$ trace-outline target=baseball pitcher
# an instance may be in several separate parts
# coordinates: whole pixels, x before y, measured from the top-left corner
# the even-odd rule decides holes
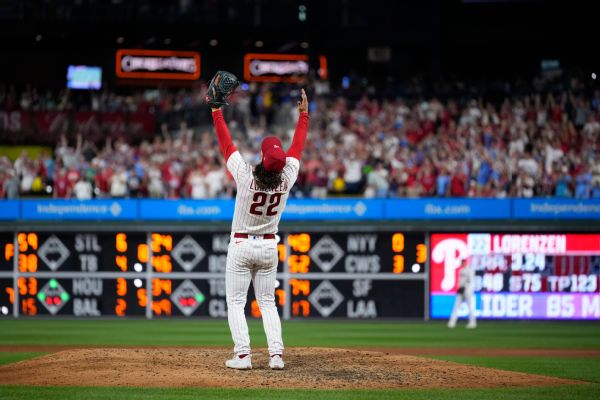
[[[465,257],[461,262],[461,267],[459,273],[458,289],[456,294],[455,303],[448,324],[448,328],[455,328],[458,316],[458,311],[463,302],[466,302],[468,307],[468,315],[469,321],[466,327],[471,329],[476,327],[475,303],[475,299],[473,295],[475,277],[474,270],[467,261]]]
[[[252,280],[256,297],[261,313],[270,356],[269,365],[271,369],[284,369],[281,325],[275,302],[275,290],[278,256],[276,236],[278,225],[290,191],[297,178],[308,127],[308,102],[304,89],[298,105],[300,115],[290,149],[285,152],[279,139],[274,136],[268,136],[263,139],[261,147],[261,163],[253,167],[246,162],[233,143],[220,108],[237,86],[237,77],[227,72],[219,71],[210,83],[206,100],[212,109],[212,115],[220,149],[226,161],[227,168],[236,182],[237,190],[231,236],[226,263],[226,296],[228,311],[228,321],[234,344],[234,357],[225,363],[227,367],[237,369],[252,369],[249,332],[244,312],[249,285]]]

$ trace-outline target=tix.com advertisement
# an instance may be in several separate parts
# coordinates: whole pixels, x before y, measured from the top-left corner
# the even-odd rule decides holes
[[[581,319],[600,320],[600,234],[532,233],[446,233],[430,235],[430,318],[449,318],[457,289],[461,260],[466,258],[475,271],[474,296],[478,318],[499,319]],[[467,305],[463,303],[458,316],[467,316]]]

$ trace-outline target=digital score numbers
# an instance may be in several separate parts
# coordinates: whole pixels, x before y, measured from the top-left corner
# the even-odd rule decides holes
[[[119,232],[114,234],[92,233],[71,233],[19,232],[17,234],[18,274],[17,283],[20,315],[68,315],[94,317],[113,315],[122,317],[128,315],[144,315],[146,309],[140,305],[135,292],[135,288],[144,286],[143,274],[149,257],[145,234]],[[53,278],[38,277],[39,272],[56,273]],[[121,276],[108,278],[101,275],[108,272]]]
[[[14,297],[14,282],[11,276],[14,269],[14,235],[11,233],[0,233],[0,251],[2,251],[2,255],[0,258],[0,317],[3,316],[12,315],[13,311]]]
[[[230,233],[197,234],[171,233],[160,233],[156,232],[151,234],[152,267],[153,271],[152,288],[152,312],[154,316],[198,316],[227,317],[225,283],[225,274],[227,255],[230,238]],[[251,285],[246,308],[246,314],[255,317],[260,317],[260,310],[254,297]],[[285,299],[284,288],[278,288],[275,293],[276,297],[276,302],[281,315]],[[173,273],[178,274],[190,274],[190,279],[174,279],[169,275]],[[207,274],[212,275],[205,279],[194,279],[194,274]],[[280,256],[278,266],[278,272],[283,272],[283,263],[284,259]],[[145,289],[138,289],[139,292],[145,293]]]
[[[286,256],[291,278],[289,282],[291,294],[291,317],[334,317],[357,318],[398,317],[418,317],[423,315],[424,305],[424,284],[422,280],[404,279],[409,274],[424,273],[428,254],[424,234],[392,232],[386,233],[360,233],[352,234],[335,232],[331,233],[289,233],[286,238],[290,254]]]
[[[427,260],[427,248],[425,244],[425,235],[417,233],[372,233],[358,234],[336,233],[292,233],[287,235],[287,240],[290,250],[290,254],[287,258],[291,273],[307,273],[312,272],[335,273],[339,272],[352,273],[367,273],[371,274],[384,273],[400,274],[405,273],[420,273],[425,272],[425,264]]]
[[[148,259],[149,253],[147,247],[145,234],[127,233],[102,234],[98,233],[63,233],[59,234],[47,233],[22,232],[17,234],[17,239],[19,255],[18,268],[20,272],[76,272],[142,272]]]

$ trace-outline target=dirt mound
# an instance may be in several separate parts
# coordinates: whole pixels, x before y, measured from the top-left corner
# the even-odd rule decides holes
[[[230,350],[214,348],[182,349],[183,348],[102,348],[65,350],[37,358],[0,367],[0,384],[98,386],[183,387],[288,388],[341,389],[370,388],[459,388],[543,386],[582,383],[577,381],[472,366],[412,356],[373,351],[321,348],[289,348],[285,352],[286,369],[282,371],[271,371],[268,367],[268,353],[264,350],[255,351],[253,355],[253,371],[239,371],[227,369],[224,365],[224,360],[231,356]]]

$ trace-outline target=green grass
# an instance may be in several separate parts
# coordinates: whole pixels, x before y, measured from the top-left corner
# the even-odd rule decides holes
[[[79,399],[101,400],[117,399],[121,400],[254,399],[357,399],[440,399],[507,400],[525,399],[531,400],[596,399],[600,393],[600,358],[568,357],[522,357],[440,356],[435,358],[488,367],[582,380],[594,383],[556,387],[497,389],[423,389],[391,390],[294,390],[181,388],[56,387],[0,386],[0,400],[25,399],[72,400]],[[456,329],[448,330],[443,322],[377,322],[293,321],[284,323],[284,339],[287,346],[376,347],[483,348],[600,349],[600,323],[521,322],[481,322],[477,330]],[[0,320],[0,345],[82,345],[205,346],[209,345],[232,346],[226,321],[202,320],[26,320]],[[266,342],[261,322],[250,321],[253,346],[265,346]],[[0,353],[0,364],[37,356],[41,353]]]
[[[574,400],[595,399],[600,390],[600,385],[593,384],[544,388],[526,388],[497,390],[493,389],[446,390],[434,389],[384,390],[340,390],[336,391],[322,390],[274,390],[252,389],[169,389],[145,388],[37,387],[0,386],[0,397],[4,400],[25,400],[34,399],[57,400],[111,400],[115,399],[124,400],[160,400],[233,399],[248,400],[281,399],[285,400],[298,399],[313,400],[317,399],[332,400],[410,399],[415,400],[445,399],[452,400],[458,399],[471,400],[519,400],[523,399],[534,400]]]
[[[7,364],[15,362],[40,356],[47,353],[39,352],[0,352],[0,365]]]
[[[600,358],[568,357],[489,357],[455,356],[434,356],[433,358],[474,365],[485,367],[543,375],[600,383]]]
[[[284,341],[287,346],[358,347],[443,347],[506,348],[547,348],[600,349],[600,324],[580,322],[563,323],[557,322],[481,322],[477,330],[467,330],[461,327],[449,331],[443,322],[374,322],[292,321],[283,324]],[[226,321],[202,320],[12,320],[0,320],[0,345],[82,345],[231,346],[231,338]],[[249,322],[253,346],[266,346],[266,341],[261,322],[253,320]]]

